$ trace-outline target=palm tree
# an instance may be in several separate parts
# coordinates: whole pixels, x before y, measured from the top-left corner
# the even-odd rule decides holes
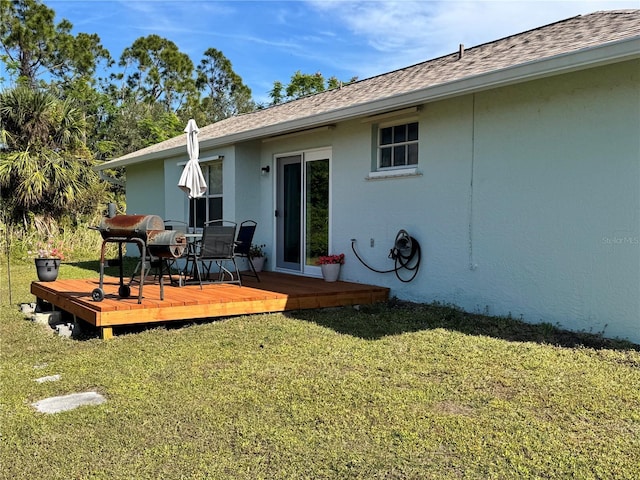
[[[0,182],[3,204],[12,220],[21,220],[27,225],[29,212],[49,216],[56,219],[72,212],[77,213],[87,211],[87,201],[94,206],[96,201],[89,201],[105,190],[91,166],[93,161],[84,141],[85,121],[82,112],[69,100],[60,100],[47,92],[23,86],[19,87],[0,93],[0,132],[5,148],[0,154]]]

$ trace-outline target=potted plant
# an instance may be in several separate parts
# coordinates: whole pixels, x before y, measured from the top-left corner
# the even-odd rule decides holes
[[[333,282],[337,281],[340,271],[340,267],[344,262],[345,257],[344,254],[338,254],[336,255],[328,255],[319,257],[316,263],[320,265],[323,277],[325,281],[329,282]]]
[[[56,281],[59,271],[59,267],[62,260],[64,260],[64,255],[61,247],[54,247],[52,240],[43,245],[39,244],[36,250],[35,264],[37,274],[39,281],[46,282]]]
[[[260,272],[264,269],[264,264],[266,261],[266,254],[264,250],[266,246],[265,244],[255,245],[257,244],[251,244],[248,255],[252,262],[256,272]]]

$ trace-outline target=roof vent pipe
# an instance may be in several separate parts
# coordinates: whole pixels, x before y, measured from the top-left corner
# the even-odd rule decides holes
[[[464,44],[459,44],[458,60],[462,59],[463,58],[465,47],[464,49]]]

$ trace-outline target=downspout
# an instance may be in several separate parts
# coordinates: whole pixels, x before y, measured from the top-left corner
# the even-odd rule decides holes
[[[468,233],[469,263],[468,268],[472,271],[476,270],[478,266],[475,262],[473,250],[473,208],[474,184],[475,150],[476,147],[475,142],[475,120],[476,95],[475,92],[472,96],[472,120],[471,143],[470,181],[469,186],[468,211]]]

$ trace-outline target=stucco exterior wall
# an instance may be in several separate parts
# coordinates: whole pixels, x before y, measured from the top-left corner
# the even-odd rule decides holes
[[[640,64],[635,62],[563,76],[477,95],[475,106],[474,182],[473,195],[473,262],[478,265],[470,285],[477,302],[484,301],[495,313],[521,315],[532,322],[544,321],[575,329],[640,340],[640,77]]]
[[[165,186],[165,175],[163,162],[154,162],[152,163],[140,164],[128,166],[126,172],[126,186],[127,214],[156,215],[161,215],[164,219],[164,210],[165,194],[167,190]]]
[[[419,112],[419,176],[370,180],[373,124],[357,120],[338,123],[334,129],[311,134],[247,143],[200,154],[224,156],[224,212],[227,219],[259,221],[255,242],[267,244],[268,257],[275,257],[274,207],[276,174],[273,156],[328,146],[332,149],[331,178],[331,253],[346,253],[341,279],[387,286],[399,298],[422,302],[438,301],[457,305],[467,310],[519,317],[531,322],[547,322],[568,328],[640,341],[640,62],[636,60],[425,104]],[[154,213],[167,218],[186,211],[186,197],[176,186],[180,170],[173,159],[127,167],[127,197],[130,213]],[[414,282],[402,283],[392,274],[373,273],[359,262],[351,250],[351,238],[363,259],[378,270],[394,267],[387,256],[399,229],[406,229],[422,246],[421,270]],[[270,174],[261,175],[261,167],[270,165]]]
[[[167,219],[188,221],[189,201],[188,197],[177,185],[185,164],[188,160],[186,149],[184,154],[161,160],[128,166],[127,173],[126,193],[128,213],[155,214]],[[224,195],[223,207],[225,218],[235,219],[236,211],[236,194],[243,189],[235,189],[236,175],[235,146],[228,147],[201,151],[200,156],[201,162],[206,163],[208,158],[216,158],[223,156]]]
[[[367,181],[371,160],[371,125],[358,121],[338,124],[334,130],[312,139],[301,137],[263,148],[263,161],[268,161],[273,153],[331,145],[333,150],[332,181],[332,251],[348,255],[341,278],[389,286],[394,296],[415,301],[438,301],[455,304],[469,310],[519,317],[532,322],[545,322],[640,342],[640,131],[638,61],[565,75],[425,105],[420,113],[420,176]],[[417,279],[404,285],[391,274],[373,273],[360,264],[352,253],[350,238],[355,238],[358,252],[372,267],[383,269],[394,267],[387,257],[398,229],[406,229],[422,245],[423,263]],[[265,203],[274,193],[263,190]]]
[[[182,190],[178,188],[177,184],[186,163],[189,159],[188,155],[185,148],[185,152],[181,155],[164,160],[164,200],[163,207],[164,211],[162,217],[167,220],[177,220],[182,221],[188,219],[188,198]]]
[[[239,145],[236,149],[236,156],[239,160],[235,164],[235,175],[236,179],[235,186],[229,185],[229,190],[235,198],[235,209],[233,219],[239,223],[245,220],[253,220],[257,221],[268,218],[267,211],[261,212],[261,200],[263,196],[261,189],[262,179],[261,171],[260,142],[252,142]],[[260,243],[265,243],[270,230],[266,229],[264,225],[265,221],[261,221],[256,231],[256,240],[261,239]],[[266,192],[264,196],[269,196]]]

